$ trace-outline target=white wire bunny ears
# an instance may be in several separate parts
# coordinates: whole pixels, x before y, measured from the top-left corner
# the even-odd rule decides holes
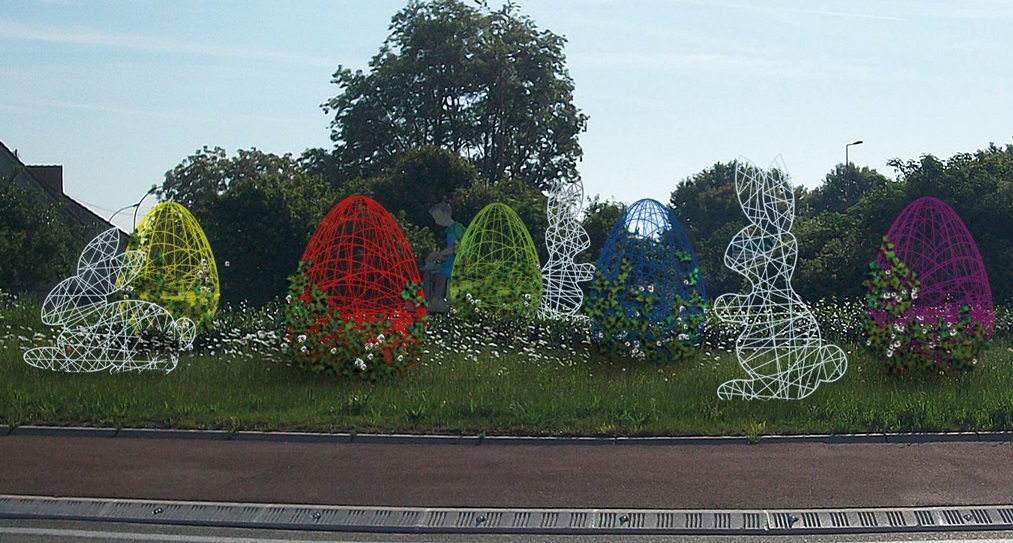
[[[196,333],[194,323],[187,318],[176,319],[165,309],[154,303],[126,298],[114,299],[114,295],[128,292],[131,288],[129,284],[138,274],[144,262],[144,255],[138,251],[120,252],[121,234],[118,229],[113,228],[98,235],[85,246],[78,261],[76,275],[63,280],[46,296],[41,313],[43,324],[62,327],[54,346],[36,347],[25,352],[23,358],[30,365],[44,369],[69,372],[145,370],[171,371],[179,362],[175,351],[190,348]],[[152,346],[160,347],[156,353]]]
[[[752,289],[746,294],[724,294],[715,301],[715,311],[720,319],[745,326],[736,343],[737,357],[748,378],[731,380],[718,387],[718,396],[724,399],[739,397],[747,399],[801,399],[813,393],[821,382],[835,381],[843,375],[847,366],[846,355],[838,346],[824,344],[816,318],[790,285],[797,258],[797,241],[790,231],[793,224],[795,207],[794,194],[783,163],[779,156],[765,172],[748,161],[740,159],[736,173],[736,192],[749,224],[734,236],[725,251],[725,265],[746,277]]]

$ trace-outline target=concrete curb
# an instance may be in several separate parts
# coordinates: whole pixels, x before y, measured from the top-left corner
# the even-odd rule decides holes
[[[416,445],[497,446],[588,446],[621,445],[652,446],[723,445],[792,443],[854,444],[861,443],[885,443],[908,444],[954,442],[989,442],[1000,443],[1013,442],[1013,432],[985,432],[830,434],[798,435],[770,435],[753,438],[742,436],[605,437],[476,436],[452,435],[371,434],[285,432],[164,429],[36,426],[27,425],[8,428],[7,436],[32,436],[196,440],[224,440],[278,442],[379,444],[389,445],[406,444]]]

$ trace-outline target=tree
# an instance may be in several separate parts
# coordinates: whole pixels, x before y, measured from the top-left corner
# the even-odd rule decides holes
[[[64,277],[71,271],[73,256],[70,249],[72,235],[60,221],[58,205],[47,203],[30,188],[17,184],[12,177],[0,177],[0,284],[8,288],[21,288],[45,283]]]
[[[609,235],[620,217],[626,210],[626,203],[607,200],[601,200],[598,194],[587,201],[584,207],[584,216],[581,222],[590,239],[590,247],[577,255],[577,262],[585,262],[596,263],[603,249]]]
[[[485,207],[492,203],[502,203],[507,205],[517,213],[532,237],[540,262],[545,262],[548,256],[545,244],[545,231],[548,227],[547,210],[547,197],[541,191],[518,179],[505,179],[496,184],[485,183],[480,181],[456,190],[451,201],[454,212],[455,219],[466,225]]]
[[[333,114],[331,139],[335,142],[334,157],[346,178],[375,176],[390,166],[400,154],[427,144],[468,158],[486,180],[518,179],[544,189],[554,179],[576,179],[576,164],[582,155],[577,135],[585,129],[587,118],[573,104],[573,83],[565,67],[564,38],[538,27],[511,2],[495,12],[483,4],[475,8],[456,0],[435,0],[431,2],[412,1],[392,18],[389,36],[369,64],[368,73],[339,66],[332,79],[341,91],[322,106],[326,114]]]
[[[735,177],[739,162],[733,161],[728,163],[716,163],[711,167],[679,182],[670,197],[669,206],[683,226],[694,248],[708,295],[715,296],[727,292],[737,292],[744,283],[744,278],[726,267],[723,258],[725,249],[735,233],[747,223],[739,204],[735,186]]]
[[[286,278],[295,271],[305,246],[320,220],[337,200],[328,182],[319,176],[305,174],[300,165],[290,154],[279,156],[254,149],[237,151],[236,157],[228,158],[222,148],[209,149],[205,147],[168,172],[164,183],[157,193],[161,201],[171,200],[186,206],[200,223],[207,236],[218,263],[222,301],[234,303],[243,300],[259,305],[284,294],[287,287]]]
[[[805,197],[800,199],[800,214],[808,214],[815,215],[823,211],[838,212],[843,213],[865,196],[874,190],[888,183],[888,179],[873,169],[867,167],[857,168],[853,165],[838,164],[835,169],[826,175],[823,184],[815,189]]]
[[[479,176],[474,167],[452,152],[433,146],[426,146],[410,150],[400,156],[391,167],[365,184],[350,183],[350,188],[357,188],[360,194],[365,191],[393,214],[404,213],[406,219],[418,226],[427,227],[438,240],[444,236],[444,229],[434,223],[428,211],[435,204],[441,202],[452,202],[456,190],[479,183]]]
[[[991,143],[987,148],[971,153],[960,153],[944,161],[927,154],[916,160],[902,161],[895,158],[889,164],[898,169],[906,197],[904,205],[922,196],[932,196],[947,202],[962,219],[976,242],[985,264],[994,299],[1001,303],[1013,302],[1013,268],[1009,264],[1013,259],[1013,229],[1009,228],[1013,221],[1013,145],[1008,144],[1003,149]]]

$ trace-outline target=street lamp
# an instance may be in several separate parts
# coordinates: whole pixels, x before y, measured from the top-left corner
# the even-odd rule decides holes
[[[850,163],[848,157],[848,149],[850,146],[857,145],[864,143],[863,140],[858,140],[848,144],[847,143],[845,147],[846,155],[845,167],[847,168],[848,167]]]
[[[145,199],[150,195],[155,193],[157,189],[157,185],[153,185],[138,202],[133,204],[128,205],[121,208],[112,214],[109,219],[110,223],[120,212],[133,208],[134,209],[133,220],[133,224],[136,229],[136,217],[137,211]]]

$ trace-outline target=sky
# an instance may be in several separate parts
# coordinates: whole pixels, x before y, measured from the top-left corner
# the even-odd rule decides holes
[[[630,202],[647,197],[667,202],[677,183],[715,164],[743,157],[765,167],[780,154],[794,182],[813,188],[845,157],[845,144],[861,139],[864,143],[849,148],[850,161],[895,178],[889,159],[913,160],[927,153],[942,158],[1013,140],[1013,0],[766,0],[762,1],[624,0],[519,0],[520,9],[540,27],[566,37],[567,67],[575,85],[575,105],[591,118],[580,140],[585,155],[579,166],[586,194]],[[230,154],[253,147],[269,152],[299,154],[309,147],[331,147],[329,121],[319,106],[339,91],[329,80],[338,65],[363,70],[386,37],[391,18],[407,0],[192,1],[4,0],[0,15],[0,140],[29,164],[63,164],[66,193],[105,217],[140,200],[169,170],[203,147],[221,146]],[[115,216],[114,223],[130,231],[134,218],[130,209]],[[141,206],[141,214],[154,203],[152,196]]]

